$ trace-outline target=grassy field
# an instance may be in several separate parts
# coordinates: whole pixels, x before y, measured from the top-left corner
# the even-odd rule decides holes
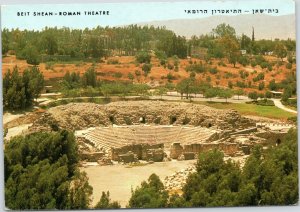
[[[200,104],[204,104],[211,107],[219,109],[233,109],[237,111],[243,115],[252,115],[265,117],[269,118],[282,119],[286,120],[286,119],[291,117],[295,117],[298,115],[283,110],[274,106],[264,106],[252,104],[236,103],[230,103],[210,102],[196,102]]]

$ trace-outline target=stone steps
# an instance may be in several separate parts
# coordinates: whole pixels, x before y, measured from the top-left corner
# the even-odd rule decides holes
[[[92,142],[97,147],[108,149],[112,147],[115,148],[121,147],[129,144],[136,143],[134,144],[145,143],[152,144],[163,143],[168,145],[175,142],[180,142],[181,144],[200,143],[207,141],[216,131],[207,128],[199,127],[173,126],[136,126],[130,125],[132,126],[119,127],[121,126],[113,127],[98,127],[86,133],[84,137]]]

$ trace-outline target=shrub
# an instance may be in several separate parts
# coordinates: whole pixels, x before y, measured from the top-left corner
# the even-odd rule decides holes
[[[272,71],[272,65],[268,65],[267,69],[269,70],[267,71]]]
[[[107,62],[107,64],[119,64],[119,63],[118,59],[109,59]]]
[[[218,62],[218,66],[221,66],[226,67],[226,65],[223,61],[219,61],[221,62]]]
[[[274,79],[270,81],[268,86],[270,90],[277,90],[279,86],[275,81]]]
[[[208,71],[212,74],[217,74],[218,72],[217,68],[215,67],[216,68],[212,68]]]
[[[274,106],[275,105],[273,101],[268,99],[261,99],[263,100],[259,100],[255,103],[258,105],[267,106]]]
[[[147,52],[140,52],[138,53],[137,53],[136,57],[136,61],[139,63],[150,63],[151,57],[151,55]]]
[[[251,61],[251,66],[254,67],[257,65],[256,61]]]
[[[117,72],[113,74],[113,77],[118,78],[120,78],[124,75],[120,72]]]
[[[258,82],[256,81],[264,80],[264,73],[259,73],[254,79],[253,77],[253,82]]]
[[[163,59],[160,60],[160,65],[164,66],[165,65],[166,65],[167,60]]]
[[[168,63],[167,66],[168,69],[172,70],[174,67],[174,65],[170,63]]]
[[[236,84],[236,86],[241,88],[245,88],[246,86],[245,82],[239,81],[237,81]]]
[[[264,62],[266,62],[266,61],[262,55],[259,55],[255,57],[255,60],[256,64],[260,64],[259,65]]]
[[[49,70],[53,69],[53,67],[54,63],[52,62],[46,62],[45,65],[46,70],[48,70],[51,69]]]
[[[296,126],[297,124],[297,116],[292,116],[294,117],[290,117],[286,120],[293,122]]]
[[[267,68],[269,65],[269,63],[267,62],[262,62],[260,65],[262,69]]]
[[[144,70],[144,75],[146,76],[150,73],[152,66],[153,65],[145,63],[142,67],[143,72]]]
[[[270,91],[266,91],[265,96],[265,98],[272,98],[272,93]]]
[[[232,81],[228,81],[228,86],[231,90],[233,88],[233,84]]]
[[[258,98],[258,94],[255,90],[254,92],[250,92],[248,95],[248,97],[254,101],[256,101]]]
[[[291,63],[287,63],[286,66],[287,69],[292,69],[292,64]]]
[[[209,76],[207,76],[206,79],[207,82],[211,82],[211,77]]]
[[[206,72],[206,67],[201,63],[199,64],[193,64],[186,67],[186,71],[190,72],[194,72],[193,71],[197,73],[202,73]]]
[[[240,57],[239,57],[238,61],[241,65],[245,66],[249,65],[250,61],[248,57],[246,56],[242,56]]]
[[[168,73],[167,76],[167,78],[169,82],[176,79],[176,77],[170,73]]]
[[[265,86],[265,83],[264,82],[260,82],[258,88],[259,90],[263,90]]]
[[[249,75],[249,73],[245,71],[241,70],[239,72],[241,78],[244,79],[248,77]]]
[[[225,78],[227,79],[232,78],[236,78],[237,76],[237,74],[234,74],[229,72],[225,72],[224,77]]]

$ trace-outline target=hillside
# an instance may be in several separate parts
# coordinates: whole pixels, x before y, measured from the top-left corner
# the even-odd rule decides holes
[[[156,86],[163,85],[169,82],[176,84],[182,80],[189,77],[190,73],[186,71],[187,66],[189,66],[191,62],[187,59],[180,59],[178,71],[168,69],[168,67],[164,67],[160,65],[159,61],[156,57],[152,57],[151,61],[152,67],[150,74],[146,77],[142,75],[140,76],[136,76],[136,71],[139,70],[142,74],[142,64],[136,64],[134,56],[124,56],[120,57],[111,57],[101,63],[92,63],[79,61],[77,62],[63,63],[59,62],[55,63],[41,63],[39,67],[47,82],[48,81],[56,82],[64,76],[67,71],[72,72],[80,72],[80,76],[84,74],[88,68],[94,67],[99,80],[104,81],[130,81],[128,74],[130,73],[134,76],[133,83],[145,83]],[[208,70],[203,73],[198,73],[195,78],[200,81],[209,81],[213,86],[228,87],[229,80],[233,84],[235,89],[239,88],[235,86],[237,82],[242,82],[246,84],[250,82],[252,83],[252,88],[247,87],[243,89],[247,92],[256,90],[260,82],[264,82],[265,88],[261,92],[266,91],[268,83],[274,79],[277,83],[285,79],[287,74],[294,72],[296,67],[294,63],[291,69],[287,69],[285,62],[280,66],[274,65],[272,71],[268,71],[267,69],[263,69],[257,64],[254,68],[250,65],[244,66],[237,64],[235,68],[224,59],[222,60],[212,59],[211,63],[207,64],[204,60],[193,58],[191,63],[203,63]],[[2,74],[3,76],[9,68],[11,71],[16,64],[21,72],[31,65],[27,64],[25,60],[19,60],[14,56],[9,56],[4,58],[3,57]],[[265,56],[266,60],[273,64],[277,62],[277,58],[272,56]],[[264,80],[254,82],[253,79],[261,73],[264,73]],[[107,60],[118,60],[118,64],[108,64]],[[243,79],[240,72],[247,73],[248,77]],[[171,65],[173,63],[173,59],[169,57],[168,61]],[[213,68],[218,70],[216,73],[209,71]],[[168,74],[170,74],[173,78],[168,80]]]
[[[213,16],[205,18],[197,19],[182,19],[162,21],[156,21],[144,23],[138,23],[139,26],[143,26],[145,25],[157,27],[160,26],[164,26],[168,29],[173,31],[177,34],[189,38],[193,35],[197,35],[206,34],[210,33],[217,25],[221,23],[225,23],[230,25],[235,28],[237,35],[241,35],[243,33],[250,37],[252,32],[252,25],[255,30],[255,39],[273,39],[277,38],[282,39],[289,39],[287,38],[295,39],[296,32],[295,23],[296,23],[294,15],[275,16],[263,15],[239,15],[237,16]]]

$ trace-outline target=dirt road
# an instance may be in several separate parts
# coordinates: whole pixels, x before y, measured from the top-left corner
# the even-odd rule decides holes
[[[163,182],[165,177],[170,175],[177,171],[181,170],[186,168],[195,162],[195,159],[190,161],[178,161],[162,162],[150,164],[143,166],[138,166],[130,168],[126,168],[126,165],[120,165],[120,164],[109,166],[89,166],[84,168],[80,168],[81,171],[85,171],[89,178],[89,182],[93,189],[93,201],[92,205],[95,205],[100,199],[102,191],[109,191],[112,200],[120,202],[122,207],[126,207],[131,196],[131,189],[134,189],[141,184],[142,181],[147,180],[149,176],[153,173],[157,174]]]
[[[276,107],[277,107],[288,112],[289,112],[297,114],[297,111],[290,109],[285,106],[281,103],[280,99],[272,99]]]

